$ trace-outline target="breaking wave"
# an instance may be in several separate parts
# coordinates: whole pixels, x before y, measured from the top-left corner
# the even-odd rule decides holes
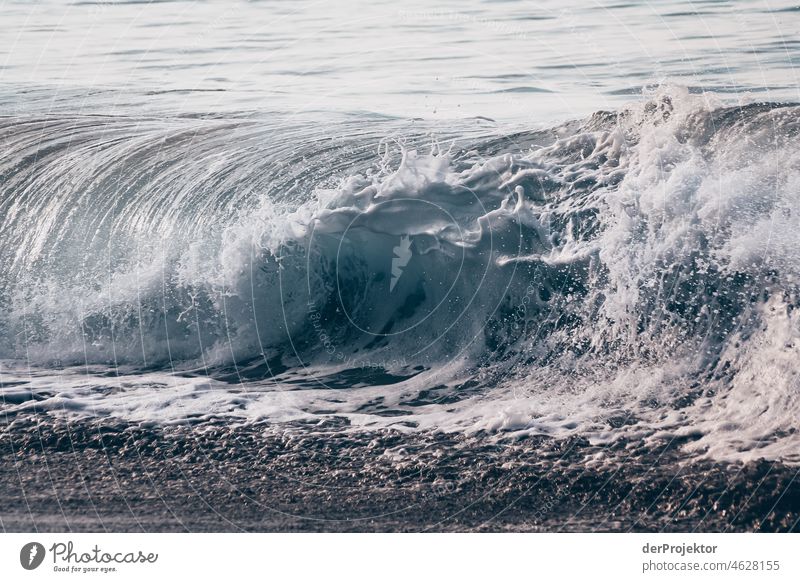
[[[685,448],[720,458],[772,457],[799,463],[796,419],[800,417],[798,282],[800,274],[800,122],[798,105],[762,103],[733,107],[669,86],[618,112],[605,112],[545,130],[501,133],[473,127],[431,132],[391,120],[347,120],[329,127],[304,120],[71,118],[3,119],[0,128],[8,153],[0,163],[0,266],[0,354],[9,362],[26,362],[25,388],[4,388],[6,399],[19,409],[34,406],[117,414],[141,421],[217,416],[280,420],[340,418],[349,426],[581,435],[599,442],[621,438],[686,439]],[[43,369],[61,369],[59,391]],[[138,389],[110,390],[122,380]]]

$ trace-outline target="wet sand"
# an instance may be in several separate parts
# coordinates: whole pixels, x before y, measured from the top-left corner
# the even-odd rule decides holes
[[[686,460],[675,441],[655,450],[625,442],[613,447],[595,447],[581,439],[559,440],[531,438],[498,444],[485,437],[407,434],[395,430],[356,435],[344,433],[334,420],[326,425],[277,428],[269,425],[231,427],[222,422],[168,427],[133,426],[110,421],[65,421],[42,413],[5,419],[0,431],[0,514],[4,531],[62,532],[67,531],[157,532],[164,531],[363,531],[797,531],[800,518],[800,483],[796,468],[764,461],[741,465]]]

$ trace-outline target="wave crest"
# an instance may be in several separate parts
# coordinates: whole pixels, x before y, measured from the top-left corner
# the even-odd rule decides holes
[[[9,357],[189,368],[202,365],[259,370],[254,378],[331,386],[319,378],[357,368],[380,371],[342,384],[350,390],[371,382],[375,389],[343,400],[304,405],[305,412],[362,416],[382,383],[395,385],[383,404],[412,415],[417,427],[584,433],[600,440],[622,432],[655,438],[689,436],[698,450],[789,456],[800,406],[797,396],[798,319],[800,155],[793,144],[800,132],[797,106],[769,104],[727,107],[676,88],[662,88],[635,107],[538,132],[465,138],[421,154],[422,133],[393,150],[374,135],[339,143],[284,140],[271,157],[259,158],[267,134],[256,124],[211,124],[189,139],[183,131],[108,121],[108,133],[75,123],[70,145],[55,131],[35,163],[25,124],[4,124],[18,155],[1,169],[10,176],[3,223],[3,349]],[[95,166],[70,183],[69,155],[95,158]]]

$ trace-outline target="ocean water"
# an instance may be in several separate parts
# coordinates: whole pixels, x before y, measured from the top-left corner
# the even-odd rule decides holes
[[[597,444],[678,441],[685,459],[800,462],[800,311],[800,91],[798,83],[800,9],[794,1],[492,2],[269,2],[9,2],[0,7],[0,406],[6,419],[33,413],[68,419],[109,418],[145,426],[266,424],[310,431],[333,422],[341,433],[448,433],[497,442],[522,436],[580,437]]]

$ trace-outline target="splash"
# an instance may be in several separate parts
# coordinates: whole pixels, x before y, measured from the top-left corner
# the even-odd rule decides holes
[[[75,377],[69,397],[50,393],[47,371],[4,393],[19,406],[67,407],[146,421],[176,422],[188,416],[280,421],[342,417],[356,431],[376,427],[513,434],[583,435],[596,442],[630,439],[685,439],[686,449],[718,458],[777,458],[798,463],[795,421],[800,413],[798,394],[798,200],[800,181],[798,106],[773,104],[728,107],[677,88],[661,88],[633,107],[538,132],[500,136],[463,137],[449,149],[424,147],[425,135],[410,136],[395,147],[371,135],[299,152],[310,136],[283,137],[268,156],[263,142],[277,134],[254,123],[217,123],[191,128],[109,121],[103,134],[89,121],[4,122],[14,155],[2,164],[7,193],[3,206],[2,350],[8,361],[29,360],[42,368],[83,364],[121,377]],[[44,131],[51,141],[38,145],[31,134]]]

